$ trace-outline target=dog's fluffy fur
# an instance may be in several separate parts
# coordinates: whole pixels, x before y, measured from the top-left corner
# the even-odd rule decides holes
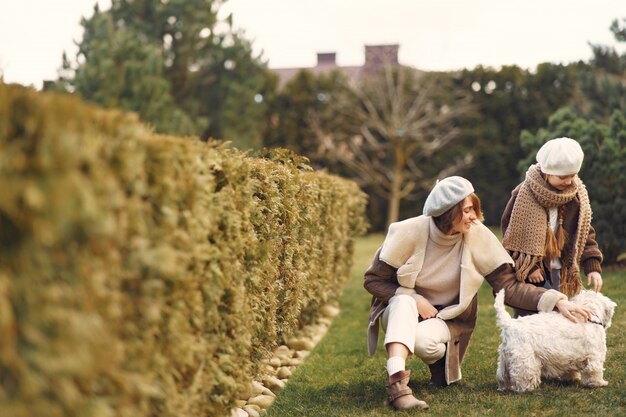
[[[495,305],[497,326],[501,329],[502,342],[499,347],[499,358],[497,372],[498,389],[519,392],[531,391],[538,387],[542,378],[569,381],[581,381],[583,386],[590,387],[606,386],[608,382],[604,380],[603,375],[606,352],[606,329],[610,326],[616,304],[607,297],[599,293],[586,290],[574,297],[569,301],[589,308],[594,314],[588,323],[573,323],[558,312],[543,313],[512,319],[504,307],[504,289],[496,295]]]

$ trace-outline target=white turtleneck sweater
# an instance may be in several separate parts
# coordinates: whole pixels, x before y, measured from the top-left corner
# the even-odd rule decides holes
[[[447,306],[458,303],[460,287],[461,260],[463,245],[463,233],[458,233],[451,235],[446,235],[438,229],[431,217],[430,222],[429,238],[427,242],[422,269],[417,276],[415,287],[417,293],[427,299],[432,305]]]

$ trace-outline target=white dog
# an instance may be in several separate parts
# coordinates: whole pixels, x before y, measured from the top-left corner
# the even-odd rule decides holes
[[[499,347],[499,358],[497,372],[498,390],[511,390],[517,392],[532,391],[540,385],[541,377],[560,380],[575,381],[581,380],[583,386],[590,387],[606,386],[608,382],[604,380],[603,375],[606,352],[606,329],[610,327],[616,304],[607,297],[593,291],[585,290],[569,301],[588,307],[594,314],[587,323],[573,323],[558,312],[540,313],[513,319],[504,308],[504,289],[496,295],[495,305],[497,326],[501,329],[502,342]]]

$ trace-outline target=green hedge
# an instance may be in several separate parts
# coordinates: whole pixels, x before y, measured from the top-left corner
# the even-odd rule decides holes
[[[313,320],[320,305],[337,300],[351,264],[354,236],[364,231],[365,196],[353,182],[307,168],[293,155],[277,152],[252,157],[218,143],[203,143],[196,139],[154,135],[132,115],[95,108],[74,97],[37,92],[21,87],[0,84],[0,415],[5,416],[220,416],[233,404],[236,393],[245,389],[262,359],[283,339]]]

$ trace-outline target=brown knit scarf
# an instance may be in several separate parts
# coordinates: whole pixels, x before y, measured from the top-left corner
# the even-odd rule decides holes
[[[562,260],[560,291],[567,295],[572,296],[579,293],[582,287],[579,272],[579,264],[588,235],[591,222],[591,208],[586,188],[580,179],[576,176],[571,186],[562,191],[554,191],[542,177],[539,165],[535,164],[528,168],[525,180],[520,189],[512,211],[510,222],[503,239],[503,245],[511,254],[516,266],[516,276],[520,281],[524,281],[535,266],[546,256],[559,257],[565,242],[559,242],[557,253],[551,254],[547,252],[548,242],[555,237],[549,223],[548,209],[561,207],[577,196],[580,203],[580,211],[576,234],[572,243],[572,252]],[[562,229],[562,210],[559,210],[560,223],[558,227]]]

